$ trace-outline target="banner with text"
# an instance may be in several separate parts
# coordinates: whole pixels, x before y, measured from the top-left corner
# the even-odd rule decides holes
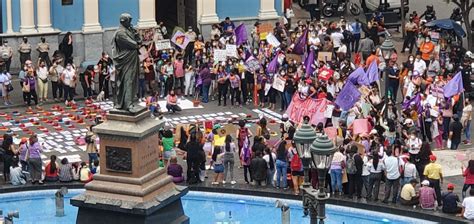
[[[293,122],[299,123],[303,121],[303,116],[309,116],[311,120],[310,119],[311,124],[316,125],[321,122],[324,124],[327,118],[324,115],[326,109],[330,102],[326,99],[301,99],[299,94],[295,94],[286,112],[286,113]]]

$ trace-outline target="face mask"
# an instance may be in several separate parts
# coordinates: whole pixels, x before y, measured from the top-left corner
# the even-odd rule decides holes
[[[72,66],[67,66],[67,69],[70,70],[72,69]]]
[[[409,58],[409,61],[412,62],[415,60],[413,58]]]
[[[416,137],[412,135],[411,137],[410,135],[410,139],[414,140]]]
[[[393,68],[394,70],[398,70],[398,66],[396,65],[394,65]]]
[[[430,42],[430,39],[426,39],[425,42]]]
[[[417,58],[416,61],[417,62],[418,62],[422,59]]]

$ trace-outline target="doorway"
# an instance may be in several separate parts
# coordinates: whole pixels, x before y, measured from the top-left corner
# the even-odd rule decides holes
[[[195,30],[197,27],[197,0],[156,0],[156,21],[159,22],[163,21],[168,30],[172,31],[176,25],[186,30],[188,26],[192,26]]]

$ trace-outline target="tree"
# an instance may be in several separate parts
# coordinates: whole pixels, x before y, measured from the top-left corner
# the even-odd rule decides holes
[[[473,27],[471,27],[471,21],[469,17],[469,15],[471,11],[474,7],[474,1],[470,0],[444,0],[448,3],[452,2],[460,8],[466,30],[468,46],[468,49],[473,49],[474,46]]]

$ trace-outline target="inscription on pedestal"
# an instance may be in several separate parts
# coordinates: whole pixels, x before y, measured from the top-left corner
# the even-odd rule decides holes
[[[106,169],[109,171],[128,173],[132,173],[132,158],[131,149],[129,148],[114,147],[110,146],[105,146],[106,152]]]

